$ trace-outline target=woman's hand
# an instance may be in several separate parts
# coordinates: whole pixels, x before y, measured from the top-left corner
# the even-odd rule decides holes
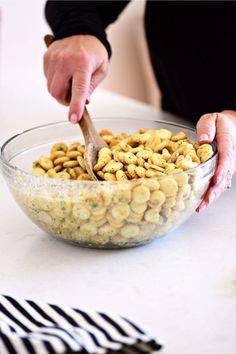
[[[217,145],[219,157],[216,171],[213,177],[210,185],[202,201],[196,211],[201,211],[214,200],[219,197],[222,192],[231,185],[231,179],[236,167],[236,111],[224,111],[219,113],[204,114],[199,120],[197,124],[197,135],[199,143],[211,143],[215,138]]]
[[[53,97],[59,102],[65,105],[70,105],[69,114],[69,119],[72,123],[76,123],[81,119],[84,109],[85,104],[89,102],[91,94],[97,86],[105,77],[108,71],[108,56],[106,48],[103,45],[96,37],[89,35],[75,35],[54,42],[50,45],[44,56],[44,71],[47,81],[48,90]]]

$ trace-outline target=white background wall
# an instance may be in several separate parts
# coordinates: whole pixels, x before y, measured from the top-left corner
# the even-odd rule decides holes
[[[133,0],[127,6],[118,19],[114,24],[110,25],[107,32],[109,41],[112,45],[113,51],[113,55],[110,62],[110,71],[109,75],[103,84],[103,87],[111,90],[159,107],[160,96],[152,70],[149,59],[144,30],[143,19],[146,0]]]
[[[24,77],[31,76],[31,80],[28,82],[33,92],[38,92],[38,90],[45,90],[45,80],[43,76],[42,65],[42,60],[45,49],[43,40],[43,36],[50,31],[45,21],[43,11],[45,0],[0,0],[0,6],[2,14],[1,32],[1,85],[4,85],[10,76],[14,76],[15,80],[11,87],[12,94],[20,90],[25,90]],[[149,62],[144,36],[142,21],[145,0],[134,0],[129,4],[116,23],[110,26],[108,30],[108,37],[112,44],[113,50],[113,55],[110,64],[110,71],[108,77],[100,87],[158,106],[158,93]]]

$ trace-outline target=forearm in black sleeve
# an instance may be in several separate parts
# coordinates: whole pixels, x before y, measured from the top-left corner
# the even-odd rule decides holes
[[[96,36],[103,44],[107,49],[109,57],[111,56],[111,48],[106,36],[105,30],[108,25],[116,20],[120,13],[128,3],[130,1],[55,1],[49,1],[46,2],[45,13],[47,21],[52,30],[56,40],[70,36],[80,34],[87,34]]]

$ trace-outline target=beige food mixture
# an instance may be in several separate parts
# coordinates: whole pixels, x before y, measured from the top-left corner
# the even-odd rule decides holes
[[[49,192],[48,196],[30,195],[24,197],[24,208],[31,218],[47,231],[56,236],[85,245],[90,245],[100,247],[120,247],[144,243],[152,237],[163,235],[173,227],[178,225],[192,213],[200,196],[205,192],[206,182],[202,177],[200,171],[186,171],[208,160],[213,154],[212,146],[208,144],[199,145],[188,139],[183,131],[173,135],[171,131],[165,129],[149,130],[144,128],[129,136],[124,133],[114,135],[110,130],[102,130],[100,134],[108,145],[108,148],[102,148],[99,153],[97,162],[94,169],[99,179],[104,181],[97,186],[88,182],[77,192],[76,197],[65,199],[54,196]],[[79,141],[68,146],[61,141],[52,147],[50,156],[41,156],[33,165],[32,173],[53,178],[86,181],[90,180],[83,157],[84,147]],[[122,181],[122,183],[106,183],[105,181]]]
[[[141,178],[149,178],[172,174],[190,169],[207,160],[213,155],[212,145],[208,144],[199,145],[188,139],[185,133],[181,131],[174,135],[170,130],[163,129],[155,130],[150,130],[143,128],[137,133],[127,136],[124,132],[116,135],[109,130],[102,130],[100,134],[109,147],[99,150],[97,163],[93,168],[99,180],[114,181],[120,181]],[[52,146],[50,157],[42,156],[37,161],[33,163],[32,173],[56,178],[69,179],[90,180],[83,157],[84,151],[84,145],[77,141],[69,146],[61,142]]]

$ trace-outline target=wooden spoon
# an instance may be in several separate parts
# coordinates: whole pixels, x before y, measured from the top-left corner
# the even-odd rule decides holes
[[[96,129],[87,110],[85,106],[83,115],[79,123],[81,129],[84,137],[85,145],[84,159],[88,174],[94,180],[98,180],[98,179],[93,170],[93,166],[95,165],[97,161],[97,157],[99,150],[103,147],[108,147],[104,140],[102,139],[96,130]]]
[[[93,166],[96,164],[97,160],[98,151],[103,147],[108,147],[107,145],[98,133],[87,110],[86,106],[85,106],[83,115],[81,119],[78,123],[82,131],[85,143],[85,149],[84,156],[86,168],[88,173],[92,180],[98,180],[98,179],[93,170]],[[44,38],[47,48],[53,42],[54,38],[52,35],[46,35]],[[67,99],[70,101],[70,98]]]

